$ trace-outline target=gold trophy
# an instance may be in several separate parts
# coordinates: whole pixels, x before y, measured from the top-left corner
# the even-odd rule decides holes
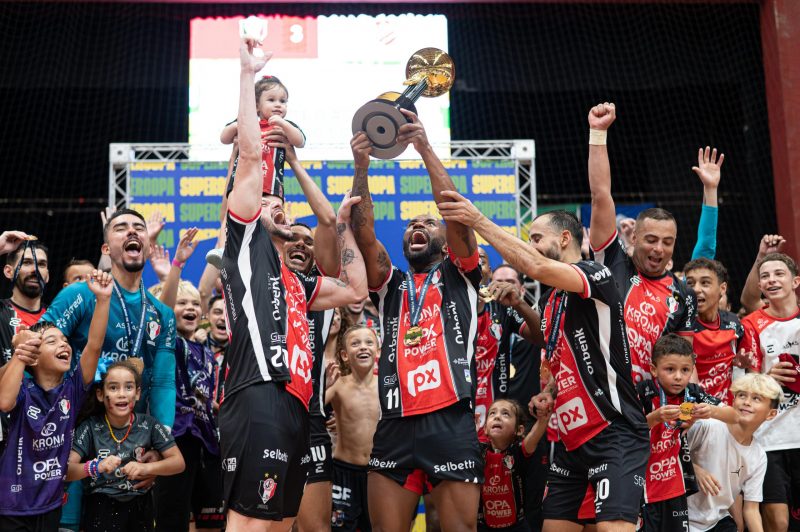
[[[403,84],[408,86],[403,93],[386,92],[359,108],[353,117],[352,126],[353,134],[363,130],[373,144],[372,155],[380,159],[391,159],[399,155],[405,150],[406,146],[396,142],[400,126],[408,122],[407,118],[400,112],[401,108],[417,113],[414,103],[420,96],[437,97],[449,91],[455,81],[455,68],[451,57],[445,52],[436,48],[424,48],[413,54],[406,66],[406,80]]]

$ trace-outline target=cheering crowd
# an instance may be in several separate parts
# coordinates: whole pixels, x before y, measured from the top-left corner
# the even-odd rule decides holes
[[[671,262],[678,231],[674,216],[662,208],[646,208],[634,220],[616,215],[606,141],[616,117],[614,104],[602,103],[589,110],[588,172],[592,209],[588,231],[571,212],[551,211],[532,220],[527,243],[497,226],[461,195],[433,150],[418,116],[408,111],[397,141],[411,146],[425,163],[437,212],[412,218],[401,238],[408,271],[394,267],[382,242],[399,235],[376,235],[369,186],[371,142],[361,131],[350,140],[355,166],[352,188],[335,210],[297,159],[306,135],[287,116],[288,89],[274,76],[257,77],[269,58],[242,39],[239,116],[222,130],[221,141],[233,144],[219,240],[197,285],[181,278],[183,266],[194,257],[196,229],[186,230],[172,256],[155,242],[163,223],[125,208],[108,214],[103,227],[103,266],[75,259],[65,269],[63,287],[46,309],[42,297],[50,277],[47,246],[22,230],[2,232],[0,242],[12,296],[0,302],[0,424],[0,531],[371,530],[409,532],[422,497],[429,530],[664,531],[800,530],[800,380],[800,315],[796,291],[800,283],[796,262],[781,251],[785,243],[780,235],[766,235],[752,252],[757,258],[742,290],[740,315],[731,312],[727,269],[716,259],[717,193],[724,156],[701,148],[694,171],[705,187],[693,258],[678,272]],[[289,164],[317,219],[316,228],[289,221],[283,210],[283,167]],[[524,275],[541,283],[541,297],[534,307],[525,302]],[[161,283],[145,288],[141,273],[148,259]],[[492,269],[478,235],[505,259]]]

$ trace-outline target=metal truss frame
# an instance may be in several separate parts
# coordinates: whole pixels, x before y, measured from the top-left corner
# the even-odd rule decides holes
[[[449,147],[452,159],[495,160],[513,160],[515,164],[515,172],[517,180],[516,209],[516,219],[517,235],[522,237],[522,225],[530,222],[536,211],[535,147],[534,140],[484,140],[480,141],[451,141]],[[127,207],[131,203],[130,186],[130,168],[132,163],[147,162],[191,161],[192,144],[113,143],[109,145],[109,188],[108,205],[113,208]]]

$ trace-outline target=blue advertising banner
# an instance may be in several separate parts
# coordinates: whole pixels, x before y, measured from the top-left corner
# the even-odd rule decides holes
[[[193,226],[199,228],[197,249],[185,268],[183,278],[197,284],[205,264],[204,256],[216,242],[220,224],[220,204],[224,193],[227,162],[139,162],[131,165],[129,191],[131,206],[147,218],[159,211],[167,223],[158,240],[172,255],[182,233]],[[418,215],[430,213],[438,217],[427,172],[422,162],[417,160],[372,161],[369,178],[374,207],[377,235],[389,252],[392,262],[402,268],[408,267],[402,252],[402,235],[409,220]],[[517,213],[515,164],[513,160],[477,160],[457,159],[443,161],[459,191],[471,199],[484,214],[511,233],[516,234],[516,219]],[[343,196],[352,185],[353,162],[309,161],[302,164],[336,209]],[[285,178],[285,210],[291,219],[315,227],[316,221],[291,170],[287,168]],[[145,271],[145,284],[149,286],[158,282],[149,264]],[[501,257],[493,250],[487,247],[492,265],[502,263]]]

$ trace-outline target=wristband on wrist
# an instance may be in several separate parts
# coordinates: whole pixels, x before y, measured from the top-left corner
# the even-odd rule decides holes
[[[607,130],[590,129],[589,140],[589,145],[607,145]]]
[[[178,259],[173,259],[171,264],[172,264],[173,267],[181,268],[182,269],[185,263],[177,260]]]

